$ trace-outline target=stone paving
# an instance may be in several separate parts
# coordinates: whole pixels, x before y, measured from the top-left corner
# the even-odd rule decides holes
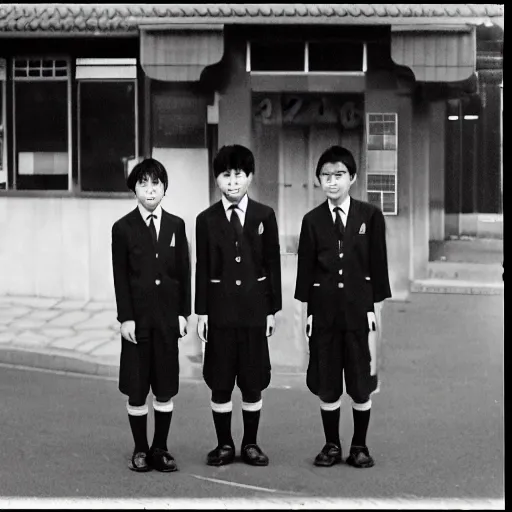
[[[0,361],[35,366],[97,374],[117,375],[121,345],[119,327],[116,317],[115,302],[93,302],[33,297],[0,296]],[[201,347],[191,334],[180,341],[180,367],[182,376],[195,376],[200,369]],[[34,354],[31,359],[29,353]]]

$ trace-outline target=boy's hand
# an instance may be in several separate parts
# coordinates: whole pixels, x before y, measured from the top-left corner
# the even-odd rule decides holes
[[[381,331],[382,333],[382,327],[381,314],[384,301],[380,301],[382,302],[374,303],[375,319],[376,317],[377,330]]]
[[[135,321],[131,320],[129,320],[122,323],[120,329],[122,337],[128,341],[133,342],[131,343],[137,344],[135,333]]]
[[[306,326],[306,330],[305,328],[306,333],[306,337],[309,339],[311,335],[312,331],[313,316],[311,314],[307,319]]]
[[[208,315],[198,315],[198,322],[197,326],[198,334],[201,340],[205,343],[207,342],[208,334]]]
[[[188,321],[185,317],[181,316],[179,316],[179,325],[180,337],[183,337],[187,335],[187,331]]]
[[[370,332],[371,331],[377,331],[377,323],[376,316],[374,312],[367,312],[368,324]]]
[[[267,315],[266,328],[266,336],[269,337],[273,335],[275,331],[275,316],[273,315]]]

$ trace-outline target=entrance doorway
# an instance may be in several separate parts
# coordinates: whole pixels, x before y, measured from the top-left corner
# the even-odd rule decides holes
[[[254,184],[251,191],[254,198],[274,207],[279,227],[281,252],[296,254],[303,215],[324,201],[325,197],[315,176],[316,165],[321,154],[332,145],[343,145],[353,152],[359,172],[363,167],[363,157],[364,127],[363,95],[273,94],[253,94],[253,123],[256,169]]]

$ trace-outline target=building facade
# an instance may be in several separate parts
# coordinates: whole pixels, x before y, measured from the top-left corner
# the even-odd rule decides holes
[[[284,317],[288,318],[290,337],[298,337],[293,290],[299,229],[302,216],[323,199],[313,173],[320,152],[337,142],[353,150],[359,169],[353,196],[379,205],[386,217],[391,284],[394,297],[407,297],[412,280],[426,278],[429,242],[460,230],[460,213],[501,213],[501,166],[495,135],[450,123],[448,118],[456,108],[460,124],[474,104],[481,111],[486,101],[487,122],[495,128],[496,92],[494,86],[500,75],[500,46],[478,60],[478,34],[487,26],[499,30],[490,39],[499,40],[503,32],[503,7],[496,4],[429,5],[425,4],[129,4],[0,4],[0,223],[3,235],[0,250],[0,293],[112,301],[113,297],[109,232],[114,221],[134,207],[134,198],[125,185],[125,176],[140,158],[153,156],[168,168],[170,185],[162,206],[185,219],[193,255],[195,215],[219,198],[211,172],[211,163],[219,146],[238,142],[251,148],[256,156],[256,172],[250,195],[274,207],[280,228],[284,289]],[[485,146],[494,159],[488,174],[483,173],[478,157],[452,153],[463,132]],[[498,68],[482,79],[476,65]],[[467,168],[467,157],[477,163]]]

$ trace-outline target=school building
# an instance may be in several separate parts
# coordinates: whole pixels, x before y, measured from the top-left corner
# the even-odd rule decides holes
[[[353,150],[360,168],[352,195],[379,205],[386,217],[391,286],[394,297],[406,297],[414,280],[426,277],[430,241],[463,234],[480,235],[486,229],[481,216],[502,218],[502,174],[501,157],[503,5],[489,4],[0,4],[0,294],[32,295],[106,301],[114,299],[110,246],[111,225],[136,205],[125,185],[126,174],[140,158],[151,156],[161,161],[169,171],[170,185],[162,206],[185,219],[194,262],[195,216],[219,198],[211,171],[212,160],[221,145],[237,143],[249,146],[256,156],[256,173],[250,194],[275,208],[281,237],[285,315],[296,315],[293,296],[298,238],[302,216],[324,199],[313,172],[320,153],[334,142]],[[289,329],[299,332],[292,317]]]

